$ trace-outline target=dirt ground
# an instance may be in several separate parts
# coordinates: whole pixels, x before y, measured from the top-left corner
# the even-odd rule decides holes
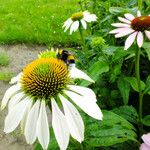
[[[11,61],[10,65],[7,67],[1,67],[0,70],[8,70],[13,72],[17,75],[22,69],[26,64],[30,62],[37,57],[37,54],[43,50],[47,49],[45,48],[47,47],[37,46],[18,45],[12,45],[10,46],[6,45],[4,46],[0,46],[0,53],[2,52],[6,52],[10,57]],[[7,113],[7,107],[5,110],[0,112],[0,150],[31,150],[34,148],[30,145],[29,145],[25,142],[25,138],[24,138],[19,131],[11,134],[7,134],[7,135],[3,132],[4,124],[4,120]],[[0,102],[6,90],[6,89],[11,86],[7,83],[0,81]]]

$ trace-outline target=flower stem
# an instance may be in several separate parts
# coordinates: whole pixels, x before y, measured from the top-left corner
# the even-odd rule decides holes
[[[139,97],[139,139],[141,137],[143,129],[142,120],[142,113],[143,109],[142,111],[143,103],[143,94],[141,88],[140,72],[140,48],[138,47],[135,54],[136,54],[135,59],[135,70],[138,87]]]
[[[138,10],[140,10],[141,12],[142,8],[142,0],[138,0]]]
[[[82,43],[82,50],[84,50],[85,52],[86,48],[85,41],[82,28],[81,27],[81,23],[79,26],[79,31]]]

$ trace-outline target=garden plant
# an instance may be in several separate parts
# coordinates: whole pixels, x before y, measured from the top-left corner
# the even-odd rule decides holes
[[[5,118],[4,125],[4,132],[7,134],[20,129],[20,134],[23,134],[27,143],[32,145],[35,150],[101,150],[150,150],[150,56],[150,0],[79,0],[72,3],[76,5],[76,12],[65,14],[58,27],[58,39],[55,41],[45,39],[35,43],[49,44],[49,49],[41,52],[37,57],[23,68],[21,72],[10,80],[10,86],[4,94],[1,104],[1,111],[8,105],[8,112]],[[65,40],[61,37],[62,31],[65,38]]]

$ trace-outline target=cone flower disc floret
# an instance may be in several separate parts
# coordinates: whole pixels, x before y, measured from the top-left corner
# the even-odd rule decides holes
[[[87,29],[87,22],[92,22],[97,20],[97,16],[95,14],[91,14],[87,11],[83,11],[85,12],[79,12],[72,14],[72,15],[68,20],[64,22],[63,28],[65,28],[64,32],[66,32],[70,27],[70,34],[73,34],[71,33],[77,31],[80,26],[81,26],[85,29]]]
[[[125,46],[124,49],[127,50],[134,42],[136,39],[138,47],[141,48],[143,44],[144,40],[144,32],[146,36],[150,41],[150,15],[146,16],[141,16],[141,12],[139,10],[137,13],[137,17],[135,17],[131,14],[128,13],[124,15],[125,17],[126,18],[118,17],[118,19],[122,22],[120,23],[114,23],[111,25],[118,28],[108,32],[111,34],[115,34],[115,38],[118,38],[123,37],[129,35],[125,42]]]
[[[70,135],[79,142],[82,142],[84,139],[84,124],[79,112],[73,104],[73,103],[80,107],[82,110],[95,119],[102,120],[102,113],[100,109],[96,103],[96,97],[94,93],[91,89],[81,86],[73,85],[73,79],[79,78],[87,80],[93,83],[93,80],[83,72],[75,67],[75,65],[68,67],[65,62],[59,59],[55,58],[40,58],[35,60],[26,66],[21,73],[19,73],[16,77],[12,78],[11,83],[13,84],[6,92],[2,100],[1,109],[3,110],[8,103],[8,113],[5,119],[4,133],[9,133],[13,131],[21,124],[21,128],[25,136],[26,140],[28,144],[32,144],[38,139],[39,143],[42,145],[43,149],[47,149],[50,140],[50,136],[49,123],[48,118],[52,118],[50,122],[51,122],[56,139],[61,150],[66,150],[69,142]],[[49,107],[52,117],[48,117],[47,114],[47,113]],[[60,109],[61,105],[63,109]]]

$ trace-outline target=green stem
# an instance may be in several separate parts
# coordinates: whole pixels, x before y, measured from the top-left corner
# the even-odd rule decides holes
[[[82,43],[82,50],[84,50],[85,52],[86,48],[85,41],[82,28],[80,23],[79,27],[79,31]]]
[[[135,70],[137,82],[139,91],[139,139],[141,137],[143,129],[142,120],[142,115],[143,109],[142,111],[143,103],[143,94],[141,88],[140,73],[140,48],[138,47],[135,54],[136,54],[135,61]]]
[[[140,10],[141,12],[142,8],[142,0],[138,0],[138,10]]]

